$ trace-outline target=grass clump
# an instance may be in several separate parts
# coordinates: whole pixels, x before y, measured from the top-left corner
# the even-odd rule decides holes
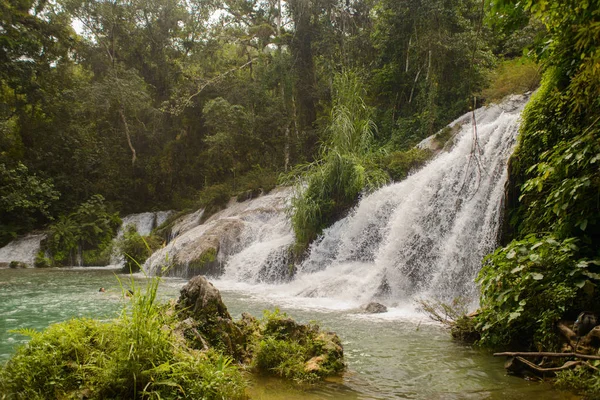
[[[126,273],[133,273],[138,272],[140,268],[150,255],[161,247],[163,240],[161,237],[155,235],[141,236],[133,225],[126,226],[126,228],[122,238],[119,241],[117,245],[119,255],[124,258],[124,264],[122,271]]]
[[[344,370],[343,351],[339,338],[334,334],[321,331],[317,325],[304,325],[298,324],[284,314],[280,314],[277,310],[273,312],[266,311],[260,325],[260,334],[256,337],[251,364],[254,370],[262,374],[270,374],[293,380],[300,383],[313,382],[326,376],[338,374]]]
[[[329,123],[326,129],[327,138],[321,149],[321,157],[313,163],[297,167],[290,176],[298,179],[297,189],[291,205],[292,223],[296,237],[298,249],[302,250],[321,233],[323,229],[337,220],[354,205],[363,190],[375,189],[387,182],[387,174],[383,171],[371,160],[370,153],[376,127],[371,118],[373,112],[363,100],[364,91],[359,76],[352,72],[345,72],[337,75],[334,80],[334,98]]]
[[[88,319],[76,319],[52,325],[43,332],[23,329],[19,332],[32,338],[28,345],[18,348],[16,353],[0,371],[0,390],[8,399],[83,398],[96,399],[117,398],[140,399],[158,398],[165,399],[187,398],[194,399],[238,399],[245,398],[244,390],[245,384],[238,369],[233,365],[230,358],[214,351],[199,352],[186,347],[173,332],[175,315],[156,303],[156,293],[159,280],[154,278],[144,292],[135,289],[130,308],[126,307],[115,321],[104,322]]]
[[[505,97],[511,94],[521,94],[526,92],[535,90],[540,84],[541,76],[540,66],[529,57],[523,56],[523,57],[502,61],[496,70],[491,74],[490,79],[491,83],[488,88],[484,89],[481,94],[487,103],[499,102]]]

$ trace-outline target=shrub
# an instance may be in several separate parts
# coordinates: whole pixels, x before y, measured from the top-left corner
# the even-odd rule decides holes
[[[81,204],[76,211],[67,216],[61,216],[58,221],[50,226],[46,247],[52,258],[54,265],[74,264],[79,251],[92,250],[102,252],[109,246],[121,223],[118,213],[111,213],[104,202],[103,195],[93,195],[89,200]]]
[[[575,317],[581,310],[599,311],[600,305],[596,291],[597,285],[600,281],[600,260],[595,261],[580,257],[578,240],[571,238],[560,241],[551,236],[528,235],[524,240],[514,241],[487,257],[478,278],[481,288],[481,312],[476,318],[482,335],[481,344],[494,347],[512,344],[517,344],[547,349],[558,349],[558,339],[554,333],[554,327],[557,321],[567,315]]]
[[[142,237],[137,231],[134,225],[127,226],[122,238],[119,241],[117,247],[118,247],[119,255],[124,258],[125,263],[122,270],[127,273],[134,273],[139,271],[141,266],[153,252],[160,248],[162,241],[160,237],[151,235]]]
[[[313,382],[323,377],[338,374],[344,370],[343,355],[342,347],[338,337],[334,334],[321,332],[317,325],[301,325],[296,323],[291,319],[277,311],[271,312],[266,311],[260,325],[260,334],[256,336],[253,352],[252,366],[257,372],[265,374],[273,374],[277,376],[294,380],[298,382]]]

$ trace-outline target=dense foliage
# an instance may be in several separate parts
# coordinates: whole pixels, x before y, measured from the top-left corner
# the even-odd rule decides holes
[[[332,141],[332,135],[344,140],[345,116],[336,76],[348,69],[360,71],[364,88],[357,92],[369,113],[353,116],[369,125],[350,129],[369,129],[370,144],[384,145],[390,151],[404,150],[465,111],[471,95],[481,89],[494,58],[491,50],[496,44],[481,25],[482,11],[475,0],[451,3],[439,0],[416,1],[360,0],[290,0],[286,1],[232,0],[159,0],[148,2],[72,0],[46,1],[26,0],[0,2],[0,124],[1,206],[0,242],[71,214],[94,194],[102,195],[113,208],[123,213],[170,208],[182,209],[206,204],[219,208],[230,195],[248,196],[273,187],[278,173],[334,155],[329,149],[343,144]],[[339,147],[338,166],[359,172],[365,161],[353,159],[345,148]],[[16,178],[22,190],[7,196]],[[318,225],[327,225],[338,212],[334,210]],[[348,201],[363,189],[353,186]]]
[[[581,310],[600,311],[598,288],[600,281],[600,255],[598,245],[600,238],[600,123],[600,59],[598,17],[599,1],[571,1],[555,2],[539,0],[522,3],[505,2],[504,7],[523,7],[544,23],[550,33],[545,47],[539,50],[539,57],[545,69],[543,85],[529,104],[524,115],[518,147],[510,162],[511,187],[509,203],[512,242],[488,257],[479,278],[482,285],[482,313],[478,318],[484,344],[497,346],[517,343],[548,349],[556,348],[558,344],[553,332],[554,324],[560,319],[574,319]]]
[[[20,332],[33,338],[29,344],[21,348],[0,371],[0,388],[3,394],[15,399],[77,398],[83,397],[93,399],[116,398],[140,399],[144,398],[235,399],[245,398],[244,390],[245,384],[238,369],[232,363],[232,359],[215,351],[201,352],[193,350],[183,345],[172,332],[176,319],[155,301],[158,279],[154,279],[145,289],[137,290],[132,299],[131,307],[124,307],[119,319],[109,322],[85,319],[76,319],[56,324],[41,332],[25,329]]]
[[[84,261],[76,259],[87,255],[92,258],[91,264],[99,265],[105,265],[109,262],[94,263],[93,261],[101,257],[99,253],[105,251],[104,258],[110,258],[110,247],[112,240],[121,224],[118,214],[109,210],[102,195],[94,195],[87,201],[83,203],[72,213],[67,216],[62,216],[49,227],[48,237],[44,246],[46,251],[50,254],[53,265],[76,265]]]

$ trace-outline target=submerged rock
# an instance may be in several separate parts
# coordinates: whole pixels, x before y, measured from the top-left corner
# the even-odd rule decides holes
[[[362,312],[373,314],[378,313],[384,313],[388,311],[387,307],[384,305],[380,303],[375,302],[371,302],[361,307]]]

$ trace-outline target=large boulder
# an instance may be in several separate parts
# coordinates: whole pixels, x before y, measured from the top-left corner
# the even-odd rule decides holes
[[[214,347],[239,360],[244,357],[245,337],[240,329],[233,321],[226,307],[221,298],[219,291],[203,276],[195,276],[182,289],[177,305],[182,322],[180,328],[191,347],[204,350],[209,346]]]
[[[231,316],[221,298],[220,293],[204,276],[194,276],[181,290],[180,298],[177,303],[177,307],[185,318],[190,317],[199,322],[215,321],[218,317],[231,320]]]

